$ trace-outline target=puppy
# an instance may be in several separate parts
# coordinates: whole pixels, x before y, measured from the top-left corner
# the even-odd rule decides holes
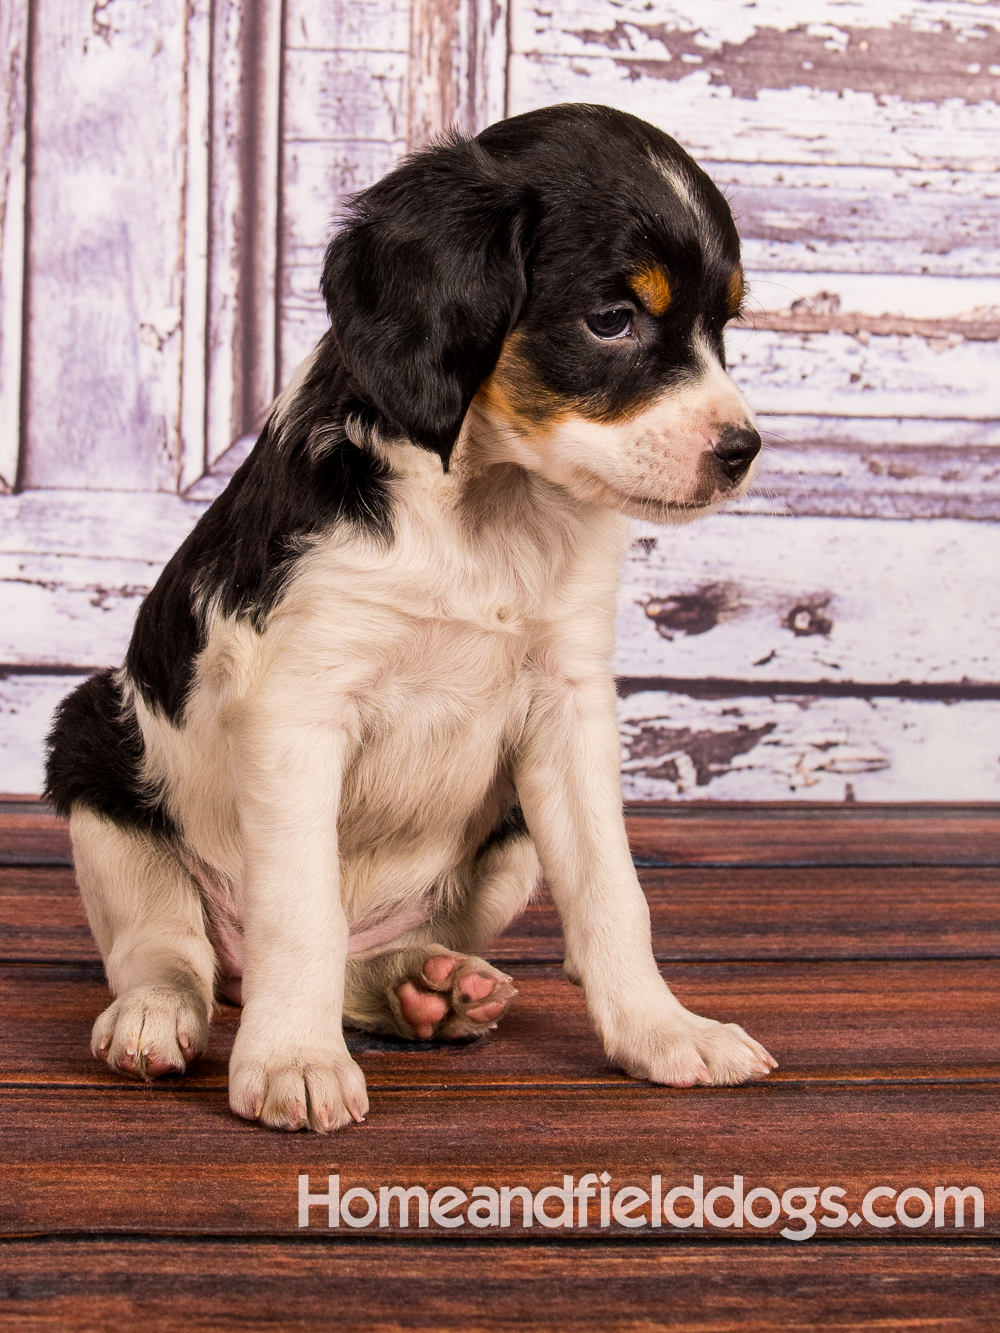
[[[228,1081],[233,1112],[276,1128],[329,1131],[367,1114],[366,1082],[344,1043],[343,1024],[398,1037],[470,1039],[495,1026],[515,992],[508,978],[477,955],[524,908],[544,873],[564,925],[567,975],[580,985],[609,1059],[634,1077],[676,1086],[737,1083],[767,1075],[775,1061],[739,1027],[694,1016],[671,995],[652,957],[648,910],[632,864],[622,816],[612,650],[618,564],[627,544],[629,515],[671,524],[710,513],[744,486],[760,444],[744,399],[725,372],[723,329],[744,298],[738,237],[724,198],[675,141],[646,123],[603,106],[567,105],[529,113],[422,151],[358,197],[326,254],[322,285],[333,326],[275,405],[252,454],[178,551],[141,607],[123,668],[91,676],[60,707],[49,742],[48,795],[70,821],[79,884],[115,998],[95,1024],[92,1049],[114,1069],[147,1078],[183,1069],[205,1049],[214,992],[244,1004]]]

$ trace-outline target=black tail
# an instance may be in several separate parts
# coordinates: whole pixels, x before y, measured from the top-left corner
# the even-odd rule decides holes
[[[142,778],[143,742],[133,706],[125,706],[116,673],[108,669],[90,676],[59,704],[47,742],[46,795],[61,816],[66,817],[77,802],[125,827],[174,837],[176,830],[155,796],[151,796]]]

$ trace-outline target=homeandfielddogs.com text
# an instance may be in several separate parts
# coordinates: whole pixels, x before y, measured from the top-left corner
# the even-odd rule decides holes
[[[777,1192],[765,1186],[748,1187],[743,1176],[733,1175],[732,1184],[705,1188],[703,1176],[694,1175],[690,1184],[665,1182],[660,1174],[651,1175],[648,1190],[631,1184],[618,1188],[609,1173],[586,1173],[578,1178],[565,1173],[561,1185],[552,1184],[533,1192],[527,1186],[475,1186],[469,1192],[447,1185],[432,1192],[418,1185],[381,1185],[376,1191],[356,1185],[342,1190],[339,1173],[328,1175],[326,1192],[310,1191],[310,1176],[298,1176],[298,1227],[320,1225],[356,1228],[515,1228],[539,1226],[551,1229],[609,1228],[613,1224],[627,1228],[769,1228],[783,1218],[787,1223],[778,1234],[791,1241],[805,1241],[817,1234],[818,1226],[832,1230],[865,1222],[875,1228],[983,1228],[985,1208],[984,1195],[978,1187],[956,1185],[897,1189],[876,1185],[852,1203],[845,1188],[835,1185],[796,1185]]]

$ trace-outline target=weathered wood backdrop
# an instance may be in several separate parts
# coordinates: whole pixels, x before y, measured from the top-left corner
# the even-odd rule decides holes
[[[757,489],[738,513],[687,530],[641,530],[624,572],[619,648],[625,792],[633,798],[997,799],[1000,795],[1000,615],[997,593],[1000,505],[1000,4],[973,0],[543,0],[208,0],[9,0],[0,12],[4,89],[0,111],[0,789],[37,790],[40,742],[53,706],[85,668],[120,661],[137,604],[168,555],[244,454],[270,398],[325,327],[317,286],[320,257],[338,204],[449,122],[475,129],[503,115],[563,100],[607,101],[658,123],[682,141],[728,193],[741,227],[754,298],[750,326],[731,329],[729,352],[770,445]]]

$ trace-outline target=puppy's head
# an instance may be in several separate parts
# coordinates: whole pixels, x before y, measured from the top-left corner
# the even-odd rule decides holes
[[[457,139],[417,155],[354,201],[351,218],[328,249],[323,287],[341,353],[387,427],[448,458],[470,405],[497,460],[513,460],[564,486],[578,497],[659,521],[697,516],[742,487],[761,444],[742,396],[724,371],[723,329],[744,298],[738,238],[728,207],[710,180],[671,138],[641,121],[610,108],[570,105],[534,112],[494,125],[474,141]]]

